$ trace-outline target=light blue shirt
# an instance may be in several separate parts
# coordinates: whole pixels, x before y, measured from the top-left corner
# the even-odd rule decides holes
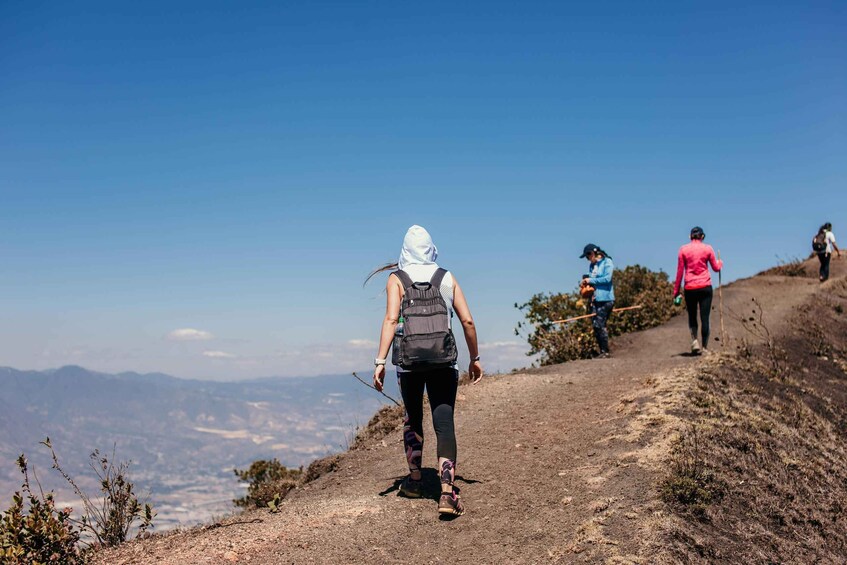
[[[612,260],[605,256],[602,260],[591,265],[588,282],[595,288],[594,301],[601,302],[614,301],[614,293],[612,279],[614,268]]]

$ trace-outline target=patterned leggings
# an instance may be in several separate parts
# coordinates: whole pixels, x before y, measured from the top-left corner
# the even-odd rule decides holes
[[[446,459],[439,471],[443,483],[447,477],[452,485],[457,451],[454,423],[454,411],[458,382],[458,373],[454,368],[421,371],[398,373],[398,379],[406,413],[404,424],[404,445],[408,464],[410,471],[419,471],[421,466],[423,443],[423,394],[425,388],[429,400],[437,443],[437,455],[439,459]]]
[[[614,301],[604,301],[602,302],[596,301],[592,303],[591,312],[595,314],[592,323],[596,339],[601,353],[609,353],[609,341],[608,332],[606,326],[609,317],[614,307]]]

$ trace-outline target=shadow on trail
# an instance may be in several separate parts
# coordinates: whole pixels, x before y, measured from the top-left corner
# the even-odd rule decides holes
[[[438,502],[441,492],[441,485],[440,478],[436,470],[432,468],[422,468],[422,474],[423,490],[421,498],[431,499]],[[399,488],[406,475],[393,478],[393,483],[386,489],[378,493],[379,496],[386,496],[393,492],[397,492],[400,497]],[[479,484],[483,481],[472,479],[468,479],[460,475],[456,475],[453,481],[468,484]],[[456,490],[459,494],[462,490],[456,487]]]

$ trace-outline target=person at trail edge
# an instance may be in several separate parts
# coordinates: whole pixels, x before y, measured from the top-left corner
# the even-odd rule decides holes
[[[678,265],[673,292],[674,300],[678,305],[681,300],[680,289],[684,277],[684,294],[689,323],[690,334],[692,339],[691,350],[692,354],[700,354],[702,345],[702,351],[708,352],[708,344],[710,333],[710,314],[713,295],[713,290],[709,264],[715,272],[722,270],[723,262],[716,258],[713,248],[709,245],[704,243],[705,233],[701,227],[693,227],[690,232],[690,242],[679,249],[678,258]],[[697,313],[699,308],[700,316],[702,344],[697,339],[698,327]]]
[[[452,273],[440,268],[436,261],[438,253],[430,235],[423,227],[413,225],[406,233],[398,262],[375,270],[368,279],[381,271],[395,270],[389,275],[386,287],[387,302],[373,374],[374,387],[381,391],[383,387],[387,356],[393,345],[392,362],[395,366],[405,410],[403,438],[409,473],[399,488],[401,495],[417,498],[424,494],[421,469],[423,445],[423,394],[425,388],[429,400],[437,445],[438,469],[441,485],[438,514],[458,516],[464,513],[464,507],[454,483],[457,459],[457,448],[454,424],[454,413],[459,375],[455,364],[456,353],[451,324],[454,311],[460,320],[471,359],[468,371],[475,385],[483,377],[483,370],[480,360],[476,328],[464,294]],[[403,340],[405,334],[407,340],[417,333],[415,343],[425,342],[439,332],[442,337],[433,341],[427,350]],[[446,358],[441,350],[446,342],[448,351]]]
[[[837,246],[831,223],[828,222],[821,226],[818,233],[813,240],[813,249],[816,253],[820,262],[819,277],[820,282],[824,282],[829,278],[830,262],[833,250],[837,252],[839,258],[840,256],[840,251]]]
[[[589,274],[583,277],[581,284],[582,290],[589,286],[593,288],[593,295],[591,299],[590,313],[594,314],[592,323],[595,335],[600,351],[599,357],[604,358],[610,357],[608,332],[606,326],[609,317],[614,307],[614,290],[612,281],[614,266],[611,257],[599,247],[593,244],[586,244],[580,258],[586,258],[590,264]]]

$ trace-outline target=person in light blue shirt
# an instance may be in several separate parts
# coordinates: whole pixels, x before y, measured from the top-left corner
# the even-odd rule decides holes
[[[589,244],[584,247],[583,253],[579,258],[586,258],[590,263],[589,275],[584,276],[581,284],[584,286],[589,285],[594,288],[590,311],[594,316],[592,323],[600,351],[599,357],[604,358],[610,357],[608,332],[606,326],[609,317],[614,307],[614,290],[612,282],[614,267],[611,257],[597,245]]]

